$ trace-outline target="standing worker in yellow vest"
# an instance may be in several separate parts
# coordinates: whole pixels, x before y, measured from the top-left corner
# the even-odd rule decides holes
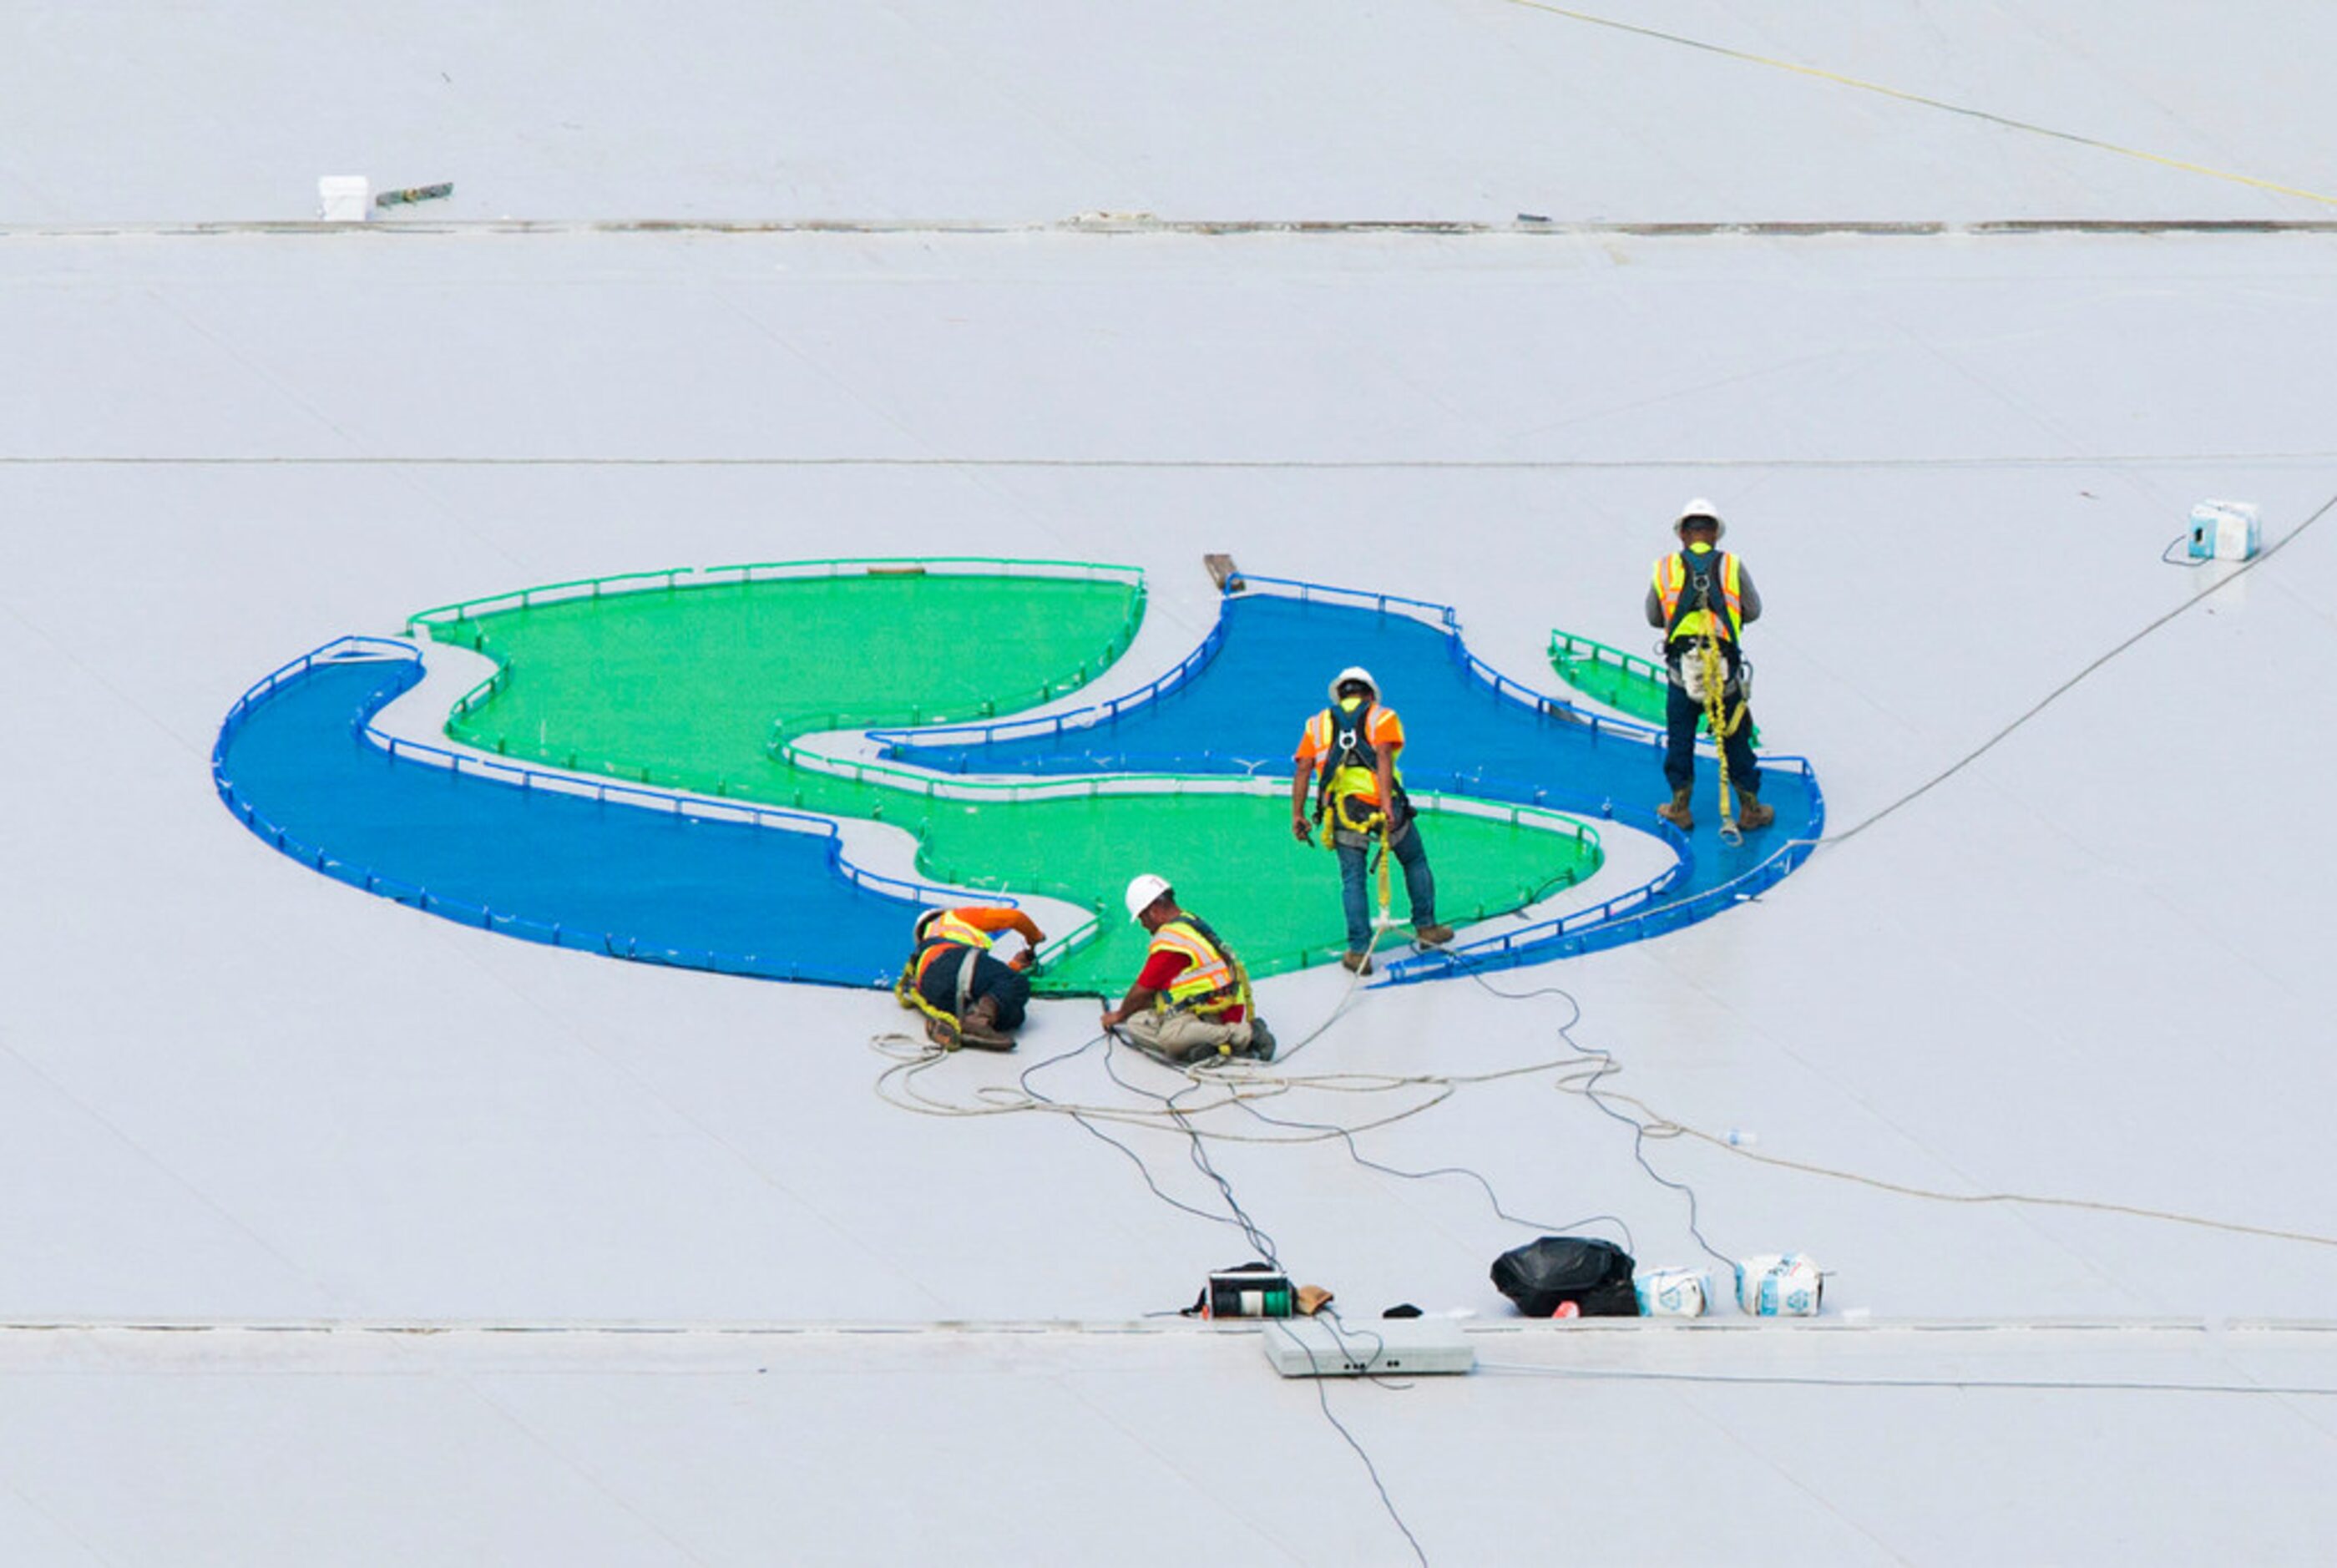
[[[998,1052],[1013,1049],[1012,1032],[1024,1021],[1030,989],[1028,972],[1043,935],[1029,915],[1020,910],[992,905],[924,910],[914,927],[914,947],[895,991],[902,1004],[925,1015],[928,1038],[947,1051],[964,1045]],[[1010,930],[1022,936],[1024,946],[1011,963],[1002,962],[990,953],[996,936]]]
[[[1695,738],[1698,724],[1716,705],[1723,715],[1716,740],[1721,747],[1727,785],[1738,798],[1736,824],[1747,831],[1771,824],[1775,811],[1758,800],[1759,769],[1750,740],[1754,725],[1749,711],[1749,673],[1739,654],[1742,629],[1760,617],[1763,605],[1751,576],[1736,555],[1716,548],[1726,526],[1711,502],[1698,497],[1684,506],[1674,525],[1682,548],[1657,560],[1645,601],[1646,619],[1665,632],[1664,652],[1669,677],[1664,773],[1673,790],[1671,801],[1657,808],[1657,814],[1685,831],[1695,828],[1691,806],[1695,774]],[[1706,688],[1704,658],[1707,641],[1716,646],[1725,673],[1716,704]]]
[[[1146,963],[1120,1005],[1101,1013],[1103,1029],[1119,1031],[1142,1050],[1176,1064],[1239,1054],[1270,1062],[1276,1044],[1263,1019],[1257,1016],[1247,970],[1207,923],[1179,907],[1168,882],[1149,873],[1132,879],[1124,898],[1130,916],[1150,937]]]
[[[1322,779],[1313,815],[1339,859],[1347,946],[1342,965],[1360,975],[1372,973],[1373,924],[1367,891],[1370,853],[1375,845],[1401,865],[1415,935],[1423,946],[1439,946],[1451,940],[1452,929],[1436,921],[1434,879],[1395,763],[1405,738],[1396,711],[1379,704],[1376,682],[1367,670],[1350,666],[1330,682],[1331,706],[1308,720],[1296,756],[1291,792],[1293,836],[1303,844],[1313,839],[1306,805],[1309,784],[1319,769]]]

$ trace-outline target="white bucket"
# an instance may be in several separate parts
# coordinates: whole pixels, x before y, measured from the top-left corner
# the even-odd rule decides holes
[[[1824,1279],[1815,1262],[1805,1254],[1757,1255],[1736,1263],[1736,1287],[1740,1310],[1755,1317],[1816,1316],[1820,1310]]]

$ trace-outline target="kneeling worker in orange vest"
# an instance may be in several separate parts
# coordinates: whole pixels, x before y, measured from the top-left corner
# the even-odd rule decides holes
[[[1011,1032],[1023,1023],[1030,992],[1028,973],[1043,935],[1029,916],[1020,910],[989,905],[924,911],[914,926],[915,946],[895,991],[901,1003],[925,1015],[928,1038],[948,1051],[962,1044],[999,1052],[1014,1048]],[[996,935],[1009,930],[1018,933],[1026,944],[1010,965],[989,953]]]
[[[1177,1064],[1237,1054],[1270,1062],[1276,1044],[1263,1020],[1257,1017],[1247,970],[1206,923],[1179,907],[1168,882],[1148,873],[1130,881],[1124,899],[1130,916],[1151,937],[1146,963],[1120,1005],[1103,1012],[1100,1024],[1108,1031],[1116,1030],[1144,1051]]]

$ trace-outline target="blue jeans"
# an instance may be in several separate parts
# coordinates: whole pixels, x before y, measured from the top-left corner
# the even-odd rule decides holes
[[[1706,709],[1675,681],[1667,687],[1667,742],[1663,769],[1666,779],[1675,789],[1694,785],[1696,755],[1695,740]],[[1745,797],[1758,797],[1759,768],[1750,740],[1755,726],[1748,710],[1724,743],[1724,752],[1732,788]],[[1742,699],[1737,685],[1738,655],[1732,646],[1723,645],[1727,674],[1724,687],[1731,713]],[[1677,642],[1667,652],[1673,661],[1696,656],[1693,647]]]
[[[1372,943],[1372,923],[1376,906],[1375,877],[1367,871],[1371,848],[1341,845],[1336,849],[1341,872],[1343,902],[1350,952],[1366,951]],[[1389,848],[1401,868],[1413,926],[1434,925],[1434,883],[1416,819],[1408,824]]]

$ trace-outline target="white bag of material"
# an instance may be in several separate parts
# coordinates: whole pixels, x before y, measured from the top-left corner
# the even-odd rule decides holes
[[[1695,1318],[1706,1314],[1711,1292],[1708,1278],[1701,1269],[1673,1268],[1650,1270],[1634,1277],[1642,1316]]]
[[[324,176],[318,180],[319,220],[329,222],[363,222],[367,220],[372,204],[369,180],[364,176]]]
[[[2258,554],[2261,543],[2261,524],[2257,507],[2250,503],[2210,499],[2195,505],[2190,516],[2190,544],[2188,553],[2194,559],[2245,560]]]
[[[1759,1255],[1739,1260],[1736,1266],[1737,1296],[1741,1310],[1749,1315],[1770,1317],[1818,1315],[1823,1293],[1823,1277],[1815,1262],[1805,1254]]]

